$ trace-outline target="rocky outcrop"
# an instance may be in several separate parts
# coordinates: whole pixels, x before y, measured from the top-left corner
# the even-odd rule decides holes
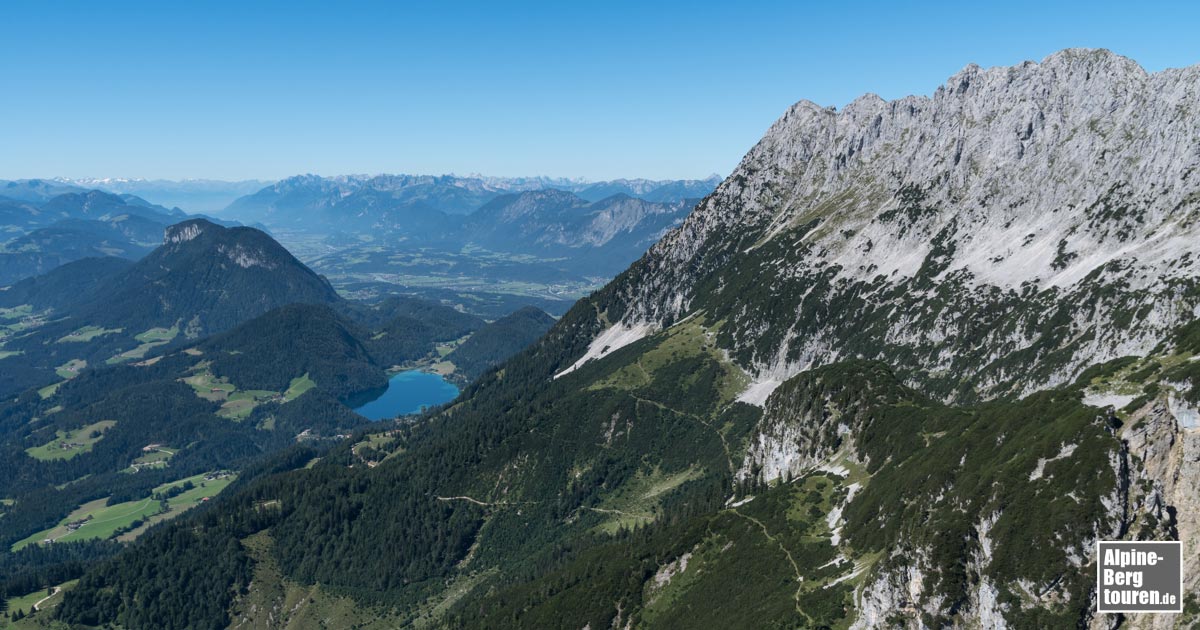
[[[1134,472],[1135,482],[1146,486],[1139,511],[1150,516],[1166,530],[1153,538],[1177,539],[1183,542],[1183,582],[1184,593],[1200,593],[1200,492],[1200,428],[1190,422],[1191,415],[1177,412],[1181,407],[1177,402],[1170,404],[1160,398],[1134,414],[1124,436],[1130,452],[1139,465]],[[1164,630],[1177,627],[1177,615],[1132,615],[1128,627],[1145,629]],[[1139,531],[1129,531],[1127,537],[1139,536]]]
[[[193,240],[198,237],[203,233],[205,226],[210,225],[207,221],[199,220],[194,220],[181,223],[167,227],[164,233],[164,244],[178,244]]]

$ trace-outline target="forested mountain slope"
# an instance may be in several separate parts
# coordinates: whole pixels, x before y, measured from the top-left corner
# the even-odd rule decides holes
[[[385,389],[387,369],[437,357],[439,348],[467,339],[486,322],[451,307],[399,295],[372,304],[342,300],[328,285],[264,233],[250,228],[228,228],[194,219],[168,228],[164,245],[138,263],[113,258],[85,259],[17,284],[0,293],[2,383],[11,393],[0,401],[0,599],[15,598],[73,582],[93,563],[115,554],[153,528],[194,509],[200,512],[228,486],[236,489],[281,462],[309,463],[369,422],[351,410],[354,401]],[[477,359],[480,370],[522,349],[509,344]]]
[[[515,355],[538,340],[554,323],[554,318],[535,307],[525,307],[491,323],[477,331],[447,355],[446,359],[454,364],[456,376],[467,382],[473,381],[490,368]]]
[[[131,266],[133,262],[126,259],[114,257],[87,258],[65,264],[45,274],[20,281],[0,291],[0,308],[16,308],[28,305],[32,311],[60,310],[87,300],[100,284]]]
[[[357,321],[325,304],[293,304],[276,309],[221,334],[183,345],[156,351],[152,357],[95,369],[59,370],[65,379],[52,388],[28,392],[0,406],[0,498],[0,591],[13,597],[78,577],[89,563],[113,554],[153,525],[176,516],[210,497],[239,472],[249,471],[245,480],[279,452],[304,447],[304,463],[368,422],[341,401],[385,387],[387,367],[433,354],[437,343],[460,338],[483,323],[446,317],[446,307],[399,301],[391,304],[354,313]],[[168,490],[189,483],[173,495]]]
[[[160,247],[129,267],[104,262],[93,267],[87,262],[18,284],[4,292],[3,303],[10,304],[2,314],[9,326],[0,333],[6,375],[0,380],[0,395],[12,395],[28,387],[48,385],[58,379],[54,373],[67,365],[104,365],[140,359],[156,347],[198,338],[230,328],[280,306],[296,302],[334,304],[340,299],[329,283],[303,265],[266,234],[251,228],[226,228],[199,218],[167,227]],[[76,274],[82,271],[92,282],[79,284]]]

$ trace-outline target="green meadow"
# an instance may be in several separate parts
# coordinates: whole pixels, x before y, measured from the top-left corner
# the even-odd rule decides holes
[[[80,428],[67,431],[58,431],[54,439],[42,445],[26,449],[26,453],[30,456],[40,460],[63,460],[70,459],[82,453],[90,452],[94,446],[103,436],[104,432],[116,425],[116,421],[110,420],[103,420]]]
[[[11,550],[16,551],[30,544],[39,544],[48,539],[57,543],[95,539],[108,539],[118,535],[123,541],[134,538],[155,523],[172,518],[216,495],[236,479],[236,475],[229,475],[224,478],[205,481],[205,473],[157,486],[149,495],[139,500],[107,505],[107,498],[98,499],[79,506],[55,526],[32,535],[14,544]],[[190,482],[194,487],[168,499],[165,512],[155,496]],[[138,528],[131,528],[137,520],[143,522]],[[82,525],[72,528],[68,525],[82,521]]]

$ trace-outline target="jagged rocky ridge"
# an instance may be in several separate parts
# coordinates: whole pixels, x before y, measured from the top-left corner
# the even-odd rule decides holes
[[[1092,362],[1149,351],[1171,327],[1196,314],[1195,217],[1200,201],[1200,117],[1195,116],[1200,67],[1149,74],[1132,61],[1100,50],[1066,50],[1038,63],[986,70],[970,65],[930,97],[911,96],[890,103],[868,94],[840,111],[801,101],[775,123],[734,172],[681,226],[658,243],[617,287],[623,325],[664,327],[700,309],[738,324],[723,330],[723,342],[740,364],[764,380],[779,381],[810,366],[853,355],[884,359],[949,400],[1024,393],[1065,382]]]

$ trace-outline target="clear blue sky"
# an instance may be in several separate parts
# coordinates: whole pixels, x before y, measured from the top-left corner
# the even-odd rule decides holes
[[[867,90],[888,98],[930,92],[965,64],[1008,65],[1073,46],[1106,47],[1133,58],[1150,70],[1200,63],[1200,9],[1193,3],[1169,3],[1005,2],[988,9],[960,3],[782,2],[633,2],[473,3],[451,2],[17,2],[0,7],[0,178],[68,176],[275,178],[304,171],[325,174],[390,172],[667,178],[726,174],[785,107],[802,98],[840,107]]]

